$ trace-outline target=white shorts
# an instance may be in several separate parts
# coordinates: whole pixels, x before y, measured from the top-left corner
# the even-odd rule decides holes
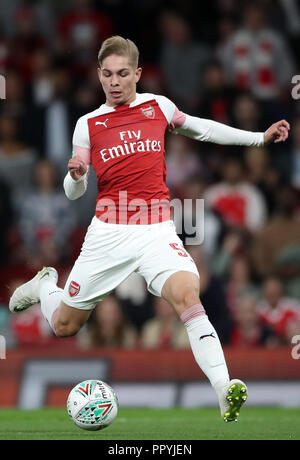
[[[181,241],[177,235],[173,221],[168,221],[160,223],[147,225],[130,225],[105,223],[94,217],[89,227],[79,256],[69,276],[65,286],[62,300],[65,304],[79,309],[88,310],[95,308],[96,304],[111,292],[128,277],[131,273],[136,272],[143,276],[146,282],[149,292],[160,298],[163,285],[170,275],[179,271],[188,271],[200,276],[193,260],[184,248]]]

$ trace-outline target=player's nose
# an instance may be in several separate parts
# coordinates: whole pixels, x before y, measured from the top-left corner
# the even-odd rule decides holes
[[[119,86],[119,81],[118,76],[116,76],[112,75],[110,84],[112,85],[110,86],[116,87],[114,86]]]

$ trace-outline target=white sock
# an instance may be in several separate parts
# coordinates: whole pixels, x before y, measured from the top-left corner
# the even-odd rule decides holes
[[[52,279],[41,280],[40,284],[39,293],[40,297],[41,309],[43,315],[49,324],[54,333],[55,333],[54,323],[55,317],[58,311],[62,298],[63,289],[58,287]]]
[[[202,305],[200,303],[189,308],[181,315],[181,319],[185,325],[189,338],[192,350],[196,361],[217,392],[229,382],[229,375],[222,347],[216,331],[209,320]]]

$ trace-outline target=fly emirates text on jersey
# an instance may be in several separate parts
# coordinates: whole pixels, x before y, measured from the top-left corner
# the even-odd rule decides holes
[[[129,130],[125,131],[121,131],[119,134],[122,143],[116,146],[109,148],[103,148],[100,152],[103,162],[106,162],[112,159],[121,155],[126,156],[124,155],[133,154],[137,152],[159,152],[162,150],[161,141],[148,139],[144,140],[141,140],[141,130],[133,131],[135,130]]]

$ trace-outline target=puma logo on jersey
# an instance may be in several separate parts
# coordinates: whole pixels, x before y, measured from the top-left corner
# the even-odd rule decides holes
[[[107,129],[107,125],[106,124],[109,119],[108,118],[103,122],[95,122],[95,125],[104,125]]]
[[[213,332],[210,334],[204,335],[199,338],[199,340],[206,338],[204,337],[209,337],[216,338],[214,334],[214,332]]]

